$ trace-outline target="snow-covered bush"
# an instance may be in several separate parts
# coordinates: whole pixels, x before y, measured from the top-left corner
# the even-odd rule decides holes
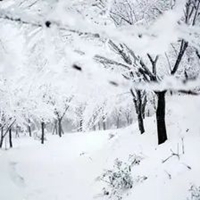
[[[98,180],[105,182],[107,184],[107,188],[103,188],[103,194],[109,196],[109,198],[120,200],[122,197],[123,193],[130,189],[136,184],[146,179],[147,177],[144,176],[140,177],[142,176],[133,177],[132,174],[132,167],[136,165],[139,165],[142,158],[142,157],[134,155],[130,155],[132,156],[129,156],[128,162],[124,162],[118,159],[115,160],[113,167],[113,169],[109,170],[105,170],[105,171],[99,178],[98,176]]]
[[[190,198],[189,196],[188,200],[200,200],[200,186],[198,187],[194,185],[192,185],[189,191],[190,191]]]

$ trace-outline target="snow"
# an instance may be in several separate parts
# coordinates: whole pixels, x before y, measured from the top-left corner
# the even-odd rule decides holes
[[[199,1],[182,0],[172,1],[144,0],[140,1],[126,0],[76,0],[72,1],[60,0],[28,0],[8,0],[0,2],[0,23],[2,24],[0,34],[0,117],[1,138],[5,149],[0,149],[0,200],[80,200],[109,199],[110,192],[107,196],[103,193],[107,190],[108,183],[99,179],[106,170],[112,170],[117,158],[126,163],[130,157],[136,155],[141,158],[141,162],[127,171],[135,181],[132,188],[123,191],[121,195],[122,199],[131,200],[144,200],[148,199],[159,200],[195,200],[190,198],[190,189],[192,185],[200,186],[200,177],[199,173],[200,127],[198,120],[200,116],[200,98],[196,96],[180,96],[177,91],[198,91],[200,82],[198,53],[199,45]],[[126,128],[103,131],[87,132],[95,129],[114,127],[114,121],[119,122],[124,126],[137,117],[132,116],[125,120],[126,114],[135,115],[133,108],[133,97],[129,94],[130,89],[145,90],[145,92],[170,91],[177,94],[170,96],[168,92],[166,116],[168,141],[158,147],[155,115],[145,119],[145,134],[139,135],[137,122]],[[73,130],[83,131],[79,133],[65,133],[62,138],[47,132],[51,129],[56,129],[56,119],[68,126],[68,121]],[[45,144],[41,146],[37,131],[41,123],[46,125]],[[14,148],[7,150],[10,131],[19,131],[19,137],[13,139]],[[151,95],[146,98],[153,114],[156,108],[156,94],[154,99]],[[37,138],[28,137],[26,132],[27,126]],[[155,66],[152,59],[159,56],[156,70],[152,70]],[[122,200],[114,195],[110,199],[115,200]],[[131,25],[127,25],[127,19],[130,18]],[[146,177],[140,181],[136,177]],[[117,15],[112,17],[112,11]],[[179,64],[178,69],[173,67]]]
[[[124,194],[123,199],[131,200],[132,199],[144,200],[148,199],[161,200],[185,200],[189,195],[189,189],[192,184],[200,185],[200,177],[199,173],[200,165],[199,159],[200,145],[200,126],[197,120],[200,116],[199,110],[200,106],[200,97],[182,96],[174,96],[168,97],[167,112],[167,123],[169,140],[162,145],[158,146],[155,127],[155,116],[145,119],[146,134],[140,135],[137,129],[137,123],[123,129],[85,133],[65,134],[62,139],[55,136],[48,135],[47,140],[45,145],[40,145],[38,141],[24,137],[14,141],[15,148],[8,150],[0,150],[0,200],[56,200],[77,200],[84,199],[89,200],[96,199],[106,199],[107,197],[102,195],[102,189],[107,184],[95,180],[102,174],[104,169],[112,169],[114,160],[118,158],[123,161],[127,161],[129,155],[137,154],[143,158],[139,166],[134,166],[132,172],[134,177],[138,175],[147,177],[148,179],[138,184]],[[170,157],[172,152],[180,154],[180,159],[176,156]]]

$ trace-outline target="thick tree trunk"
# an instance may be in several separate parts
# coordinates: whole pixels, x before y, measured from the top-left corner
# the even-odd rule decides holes
[[[41,122],[41,129],[42,133],[41,138],[41,143],[44,144],[44,136],[45,132],[44,134],[45,123],[43,122]]]
[[[140,131],[141,135],[142,134],[145,132],[143,119],[145,110],[145,106],[143,105],[142,100],[141,92],[142,91],[138,90],[135,92],[137,93],[137,97],[135,99],[134,97],[134,102],[136,110],[138,121],[138,127]]]
[[[143,134],[145,131],[144,127],[144,123],[143,119],[142,114],[140,111],[137,115],[138,119],[138,126],[141,134]]]
[[[158,100],[157,103],[156,117],[157,123],[157,128],[158,140],[158,144],[162,144],[163,143],[167,140],[167,136],[165,120],[165,97],[166,91],[162,91],[160,92],[156,92]]]
[[[12,128],[10,126],[9,133],[9,143],[11,149],[13,147],[12,138]]]

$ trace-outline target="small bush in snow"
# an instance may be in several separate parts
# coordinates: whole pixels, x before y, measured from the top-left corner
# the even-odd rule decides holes
[[[198,187],[197,187],[194,185],[192,185],[189,191],[190,191],[190,198],[187,199],[189,200],[200,200],[200,186]]]
[[[119,200],[122,199],[122,194],[129,189],[131,189],[136,183],[141,182],[141,181],[146,179],[146,177],[139,177],[133,178],[131,173],[133,165],[139,165],[140,162],[142,158],[134,155],[135,156],[130,156],[128,162],[123,162],[118,159],[115,160],[114,165],[112,170],[105,170],[105,171],[98,179],[105,182],[106,183],[108,187],[107,188],[103,188],[103,191],[104,195],[108,195],[110,198],[114,199],[114,198]]]

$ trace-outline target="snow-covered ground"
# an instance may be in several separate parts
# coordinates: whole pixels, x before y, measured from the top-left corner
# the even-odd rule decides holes
[[[106,187],[106,183],[97,181],[96,178],[103,173],[103,169],[112,169],[114,160],[118,158],[123,161],[127,161],[129,155],[140,155],[143,159],[139,165],[133,167],[132,172],[133,177],[138,175],[148,177],[143,182],[139,183],[123,195],[123,199],[130,200],[186,200],[190,195],[189,189],[193,183],[200,186],[200,125],[199,121],[200,117],[200,98],[188,96],[180,97],[178,96],[168,97],[167,106],[167,127],[169,139],[165,144],[158,146],[157,141],[155,121],[155,117],[145,119],[146,134],[140,135],[136,123],[124,129],[101,132],[66,134],[61,138],[48,135],[46,144],[42,146],[39,142],[29,138],[14,139],[15,148],[7,151],[3,150],[0,151],[0,200],[78,200],[107,199],[108,197],[102,195],[102,188]],[[178,154],[180,156],[172,156],[172,153]]]

